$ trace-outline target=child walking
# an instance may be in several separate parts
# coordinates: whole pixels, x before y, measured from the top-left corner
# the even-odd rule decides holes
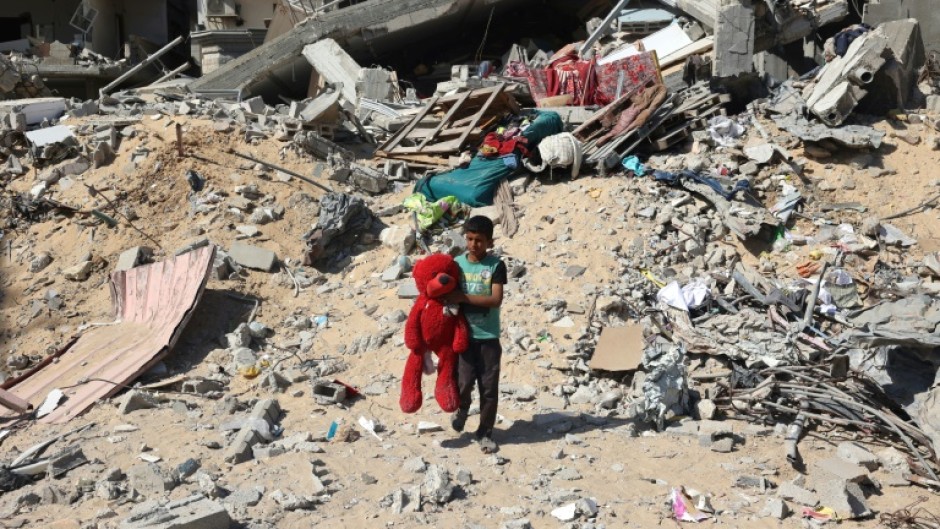
[[[503,287],[507,282],[507,268],[503,261],[489,252],[493,245],[493,222],[485,216],[474,216],[467,220],[464,226],[464,234],[467,246],[467,253],[455,259],[461,270],[461,292],[455,292],[449,295],[449,302],[461,304],[471,331],[470,347],[459,356],[456,374],[460,399],[459,408],[452,418],[452,427],[459,432],[463,431],[471,404],[473,387],[477,386],[480,397],[480,421],[475,435],[484,453],[494,453],[499,449],[492,436],[497,414],[500,366],[502,350],[500,342],[500,308],[503,298]]]

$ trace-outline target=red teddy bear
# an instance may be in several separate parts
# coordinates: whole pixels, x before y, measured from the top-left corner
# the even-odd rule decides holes
[[[421,407],[423,398],[421,387],[425,351],[433,351],[438,357],[438,375],[435,388],[435,398],[443,411],[452,412],[458,408],[459,398],[455,377],[455,363],[458,355],[466,350],[469,344],[469,328],[458,307],[445,305],[439,298],[458,287],[459,267],[450,255],[434,254],[415,263],[413,274],[419,294],[407,320],[405,330],[405,343],[411,352],[407,361],[403,378],[400,406],[404,413],[414,413]]]

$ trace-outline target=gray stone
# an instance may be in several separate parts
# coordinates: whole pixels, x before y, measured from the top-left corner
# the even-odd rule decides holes
[[[394,264],[388,268],[383,272],[381,277],[382,281],[388,282],[395,281],[401,278],[403,273],[402,267],[398,264]]]
[[[815,466],[819,471],[830,475],[846,482],[862,483],[868,479],[868,472],[864,467],[837,457],[825,459],[816,463]]]
[[[390,248],[400,255],[408,255],[414,247],[416,241],[414,231],[408,228],[397,226],[393,226],[383,230],[380,234],[380,240],[384,246]]]
[[[414,458],[410,459],[403,464],[403,470],[413,473],[420,473],[425,472],[427,468],[427,463],[419,456]]]
[[[159,402],[149,393],[132,389],[125,394],[120,400],[119,411],[123,415],[139,410],[156,408]]]
[[[569,402],[572,404],[587,404],[592,402],[597,396],[597,391],[588,386],[579,386],[575,392],[569,397]]]
[[[229,256],[238,264],[247,268],[255,269],[269,272],[273,270],[277,261],[277,257],[274,252],[257,246],[250,245],[240,242],[235,242],[232,246],[229,252]]]
[[[174,478],[167,472],[162,469],[155,463],[145,463],[131,467],[127,474],[129,483],[131,488],[146,496],[161,495],[165,492],[173,490],[176,485]]]
[[[124,271],[129,270],[139,265],[144,263],[152,256],[153,252],[151,248],[143,246],[137,246],[123,252],[119,257],[114,271]]]
[[[423,494],[431,501],[441,504],[448,502],[452,497],[454,489],[454,485],[451,481],[449,472],[441,466],[437,465],[430,465],[426,472],[423,490]]]
[[[837,450],[837,456],[845,461],[865,467],[870,471],[877,469],[879,465],[879,458],[856,442],[846,441],[839,444]]]
[[[715,418],[717,407],[714,402],[708,399],[702,399],[697,404],[697,409],[699,414],[699,418],[703,420],[711,420]]]
[[[257,505],[260,501],[263,495],[261,491],[256,488],[248,488],[246,489],[237,489],[224,499],[225,503],[238,507],[249,507]]]
[[[63,270],[63,276],[68,280],[81,282],[87,280],[93,269],[93,263],[90,261],[87,261]]]
[[[41,271],[47,267],[51,264],[53,260],[51,255],[46,252],[42,252],[37,255],[30,263],[29,270],[32,273],[37,273]]]
[[[714,452],[721,453],[729,453],[733,451],[734,445],[734,439],[731,437],[723,437],[711,443],[710,449]]]
[[[223,506],[200,495],[195,495],[183,499],[163,504],[152,502],[147,502],[135,508],[130,516],[121,522],[119,529],[229,529],[232,522],[231,518]]]
[[[464,469],[458,469],[455,479],[457,483],[463,486],[467,486],[473,483],[472,473],[468,470]]]
[[[525,518],[521,518],[509,521],[508,521],[503,524],[501,529],[534,529],[529,519]]]
[[[558,471],[554,476],[555,478],[567,481],[571,481],[578,480],[582,479],[582,476],[578,470],[570,467],[565,467]]]
[[[860,486],[856,483],[845,483],[838,480],[826,480],[816,486],[816,491],[819,496],[821,504],[831,508],[841,517],[850,519],[867,517],[871,515],[872,511],[865,500],[865,496]]]
[[[767,501],[765,506],[761,513],[762,516],[766,517],[770,517],[781,520],[787,517],[790,512],[788,505],[783,500],[776,498],[769,498]]]
[[[812,492],[802,487],[790,482],[784,482],[778,489],[779,496],[784,499],[793,501],[799,504],[812,507],[816,506],[818,502],[817,496]]]
[[[397,297],[401,299],[414,299],[418,297],[419,293],[417,287],[413,281],[402,282],[399,287],[397,293]]]
[[[586,269],[584,266],[572,265],[567,267],[564,273],[566,278],[575,278],[579,277],[585,273]]]

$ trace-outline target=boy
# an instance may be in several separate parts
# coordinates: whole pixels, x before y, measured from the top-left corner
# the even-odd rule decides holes
[[[471,403],[473,386],[477,385],[480,396],[480,423],[475,435],[484,453],[494,453],[498,448],[492,437],[497,413],[500,365],[502,349],[499,341],[500,331],[500,308],[503,297],[503,286],[507,281],[507,270],[504,262],[488,252],[493,246],[493,222],[485,216],[474,216],[467,220],[464,226],[464,234],[467,245],[467,253],[455,259],[461,270],[461,292],[454,292],[449,295],[448,302],[461,304],[471,331],[470,347],[459,356],[456,373],[460,398],[459,408],[452,418],[452,427],[459,432],[463,431]]]

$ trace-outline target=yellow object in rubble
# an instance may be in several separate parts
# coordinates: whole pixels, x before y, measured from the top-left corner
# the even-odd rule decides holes
[[[241,367],[237,370],[243,377],[248,379],[252,379],[258,376],[261,372],[261,368],[256,365],[249,366]]]
[[[822,250],[817,249],[814,249],[809,253],[809,257],[814,260],[819,260],[822,258],[823,254]]]
[[[660,280],[656,277],[647,269],[642,269],[641,274],[643,275],[653,283],[657,286],[661,288],[667,285],[666,283]]]

